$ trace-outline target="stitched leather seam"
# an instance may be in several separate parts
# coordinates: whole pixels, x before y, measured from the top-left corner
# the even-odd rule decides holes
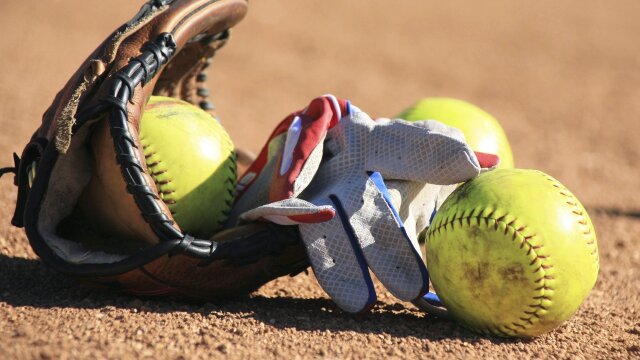
[[[157,151],[149,151],[150,145],[143,145],[142,148],[148,170],[148,172],[156,185],[158,193],[160,194],[162,200],[166,205],[172,215],[176,216],[175,206],[178,201],[174,198],[175,190],[169,189],[165,186],[172,182],[172,179],[164,180],[160,180],[158,177],[170,171],[161,164],[165,164],[160,160],[155,160],[151,162],[150,160],[153,156],[157,155]],[[139,141],[143,144],[145,140],[141,135]]]
[[[534,294],[531,303],[526,306],[518,320],[506,325],[499,325],[508,331],[506,331],[498,327],[479,329],[505,336],[513,336],[525,330],[541,319],[547,311],[552,300],[553,289],[548,282],[555,278],[547,272],[554,267],[549,262],[549,255],[542,255],[543,244],[534,245],[536,235],[527,235],[527,226],[518,226],[515,220],[507,222],[504,215],[494,218],[496,211],[492,210],[489,214],[482,215],[484,209],[474,209],[470,214],[458,213],[444,219],[430,228],[427,233],[427,237],[431,237],[450,227],[451,231],[457,226],[472,226],[472,220],[476,220],[478,226],[484,224],[487,228],[498,231],[501,223],[505,226],[504,235],[510,235],[512,241],[520,241],[520,247],[531,260],[529,266],[533,274],[537,275],[532,287]]]
[[[235,199],[235,194],[237,174],[237,158],[234,150],[232,156],[231,160],[228,165],[227,172],[229,174],[225,182],[225,186],[227,190],[225,195],[222,200],[226,206],[225,210],[221,212],[223,216],[218,220],[217,224],[221,226],[225,225],[230,214],[233,203]],[[233,144],[230,139],[226,138],[226,146],[232,149],[235,149]]]
[[[167,173],[169,170],[163,166],[162,160],[149,161],[153,156],[157,155],[157,151],[149,151],[150,145],[143,145],[142,149],[149,173],[152,178],[163,201],[166,204],[172,215],[176,216],[175,206],[178,200],[173,197],[176,191],[172,189],[167,188],[166,185],[170,184],[173,180],[160,180],[159,176]],[[221,226],[225,225],[235,198],[235,181],[237,177],[237,160],[234,152],[230,162],[227,167],[228,176],[224,182],[227,189],[222,199],[226,207],[220,212],[222,216],[216,223]],[[225,146],[233,148],[233,143],[227,138]],[[144,144],[145,138],[140,135],[140,142]]]
[[[163,33],[156,40],[145,43],[141,49],[142,53],[133,59],[110,78],[109,93],[101,99],[102,105],[109,114],[110,131],[116,154],[116,160],[121,169],[122,175],[127,185],[127,190],[131,193],[145,220],[162,241],[169,240],[182,239],[184,236],[169,215],[165,213],[158,203],[159,199],[157,192],[153,192],[143,174],[144,168],[134,149],[139,148],[130,129],[128,105],[138,86],[147,84],[157,73],[162,65],[166,64],[173,55],[176,49],[175,40],[171,34]],[[198,255],[204,255],[204,251],[197,249]]]
[[[541,173],[551,184],[558,192],[561,195],[566,198],[565,202],[571,207],[573,213],[577,218],[577,222],[579,225],[586,244],[590,249],[590,253],[595,264],[599,264],[599,257],[595,234],[590,225],[589,221],[585,215],[585,211],[579,206],[579,202],[575,196],[565,187],[556,180],[546,174]]]

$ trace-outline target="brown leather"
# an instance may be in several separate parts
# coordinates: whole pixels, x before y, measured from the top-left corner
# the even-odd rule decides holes
[[[78,206],[81,212],[87,215],[86,219],[98,230],[103,233],[108,233],[113,236],[131,239],[138,239],[146,243],[155,244],[159,242],[158,236],[154,233],[143,217],[132,196],[126,190],[126,184],[120,173],[120,169],[115,160],[116,156],[111,138],[108,120],[103,118],[96,126],[91,139],[91,146],[95,161],[94,173],[78,202]],[[157,192],[154,181],[146,174],[147,182]],[[162,201],[157,202],[163,208],[165,213],[171,213]],[[143,155],[138,153],[142,165],[146,166]]]
[[[137,270],[111,278],[105,278],[106,282],[115,281],[129,292],[140,295],[179,295],[203,299],[236,297],[250,293],[269,281],[278,277],[306,268],[306,255],[302,246],[289,247],[279,256],[266,256],[249,266],[233,266],[224,262],[216,262],[207,266],[199,266],[201,261],[182,255],[162,257]],[[224,241],[225,237],[231,239],[254,232],[264,226],[264,224],[254,224],[229,230],[216,238]]]
[[[43,260],[58,270],[134,293],[149,295],[174,294],[205,298],[239,295],[253,290],[275,277],[302,270],[308,266],[303,247],[296,240],[298,235],[283,235],[281,245],[260,254],[259,258],[242,261],[242,250],[237,257],[232,253],[220,257],[215,251],[220,248],[233,252],[234,247],[220,247],[225,244],[244,244],[256,234],[274,234],[272,225],[257,224],[229,229],[215,236],[210,251],[214,256],[207,257],[207,244],[190,247],[191,238],[167,240],[158,235],[141,214],[141,209],[127,189],[127,184],[118,164],[108,116],[105,112],[104,100],[112,89],[110,80],[134,58],[142,53],[143,45],[165,33],[172,33],[176,46],[175,55],[147,84],[137,84],[127,105],[128,127],[135,144],[139,145],[138,129],[144,106],[152,94],[173,96],[196,104],[204,99],[198,92],[198,75],[208,66],[209,60],[226,41],[224,34],[244,17],[247,10],[247,0],[176,0],[159,8],[151,7],[168,0],[151,0],[133,20],[115,31],[89,56],[59,93],[43,116],[43,122],[25,149],[16,177],[20,194],[14,224],[21,225],[24,216],[28,236],[34,249]],[[68,260],[55,250],[36,222],[47,214],[41,212],[40,203],[54,179],[49,178],[56,163],[65,153],[72,154],[79,151],[86,152],[91,160],[91,177],[80,198],[74,214],[79,213],[96,233],[105,233],[126,242],[130,240],[144,245],[139,251],[116,263],[77,263],[76,259]],[[33,189],[26,185],[26,168],[35,161],[39,161]],[[156,198],[155,203],[170,220],[172,215],[163,202]],[[143,175],[156,195],[155,185],[145,168]],[[135,154],[143,168],[145,163],[140,145]],[[89,136],[78,141],[78,129],[89,130]],[[69,240],[82,243],[82,238],[74,239]]]
[[[195,78],[205,63],[215,52],[215,47],[203,47],[197,41],[185,46],[188,40],[204,32],[211,35],[221,32],[233,25],[243,17],[246,11],[246,2],[242,0],[216,1],[179,1],[171,5],[169,10],[162,12],[147,25],[129,36],[120,46],[110,72],[114,72],[126,65],[131,57],[137,55],[143,44],[164,32],[172,32],[180,52],[166,67],[161,75],[136,92],[128,107],[130,127],[138,140],[137,131],[144,106],[154,90],[156,94],[169,95],[193,102],[195,98],[190,89],[194,88]],[[131,238],[137,238],[151,244],[159,242],[157,235],[151,230],[138,209],[132,197],[125,191],[126,185],[115,162],[115,154],[108,125],[103,118],[93,135],[92,146],[96,163],[96,172],[79,204],[84,212],[98,215],[92,217],[95,225],[114,230],[115,235]],[[162,201],[158,200],[158,205],[163,208],[166,215],[171,213]],[[145,173],[149,185],[157,192],[154,181]],[[145,167],[144,157],[139,146],[138,158]],[[163,86],[155,88],[156,82],[160,82]],[[188,21],[183,20],[188,17]]]
[[[100,94],[109,90],[99,86],[109,75],[114,73],[128,63],[131,57],[138,55],[143,44],[164,32],[172,32],[182,54],[177,55],[176,60],[180,62],[192,62],[197,66],[202,67],[201,60],[211,56],[212,52],[211,47],[201,48],[197,42],[186,45],[187,41],[200,33],[215,34],[231,27],[241,20],[247,12],[247,0],[176,0],[168,7],[162,8],[152,15],[149,20],[142,22],[142,26],[129,29],[125,24],[110,35],[85,61],[58,94],[52,104],[43,117],[43,122],[37,132],[37,137],[53,140],[63,111],[72,99],[73,93],[84,84],[89,90],[80,93],[80,102],[86,107],[94,106],[96,102],[86,101],[88,97],[97,100]],[[160,81],[163,85],[157,89],[159,94],[177,94],[176,89],[187,88],[195,82],[195,72],[190,73],[181,68],[168,66],[166,71],[145,86],[142,92],[136,92],[136,99],[128,108],[133,112],[137,112],[148,99],[154,89],[155,82]],[[129,118],[133,126],[137,128],[139,116]],[[100,75],[93,76],[97,68]],[[59,148],[60,152],[65,152],[67,148]]]

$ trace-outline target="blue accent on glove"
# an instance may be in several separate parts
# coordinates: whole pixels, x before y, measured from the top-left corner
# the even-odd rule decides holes
[[[369,172],[369,178],[374,184],[383,196],[385,201],[389,207],[393,215],[407,242],[412,243],[406,231],[402,220],[397,210],[391,201],[391,197],[382,177],[382,175],[378,172]],[[420,270],[424,277],[427,280],[421,289],[421,293],[427,293],[429,289],[429,285],[428,281],[429,277],[428,271],[426,267],[423,263]],[[421,263],[423,261],[421,255],[414,248],[414,254]]]
[[[424,300],[430,304],[436,306],[443,307],[443,305],[441,301],[438,296],[435,293],[431,292],[427,292],[423,297]]]
[[[360,311],[364,312],[368,311],[375,302],[377,298],[373,282],[369,274],[369,267],[367,264],[361,249],[354,230],[350,224],[348,218],[348,216],[343,206],[338,197],[334,195],[330,195],[329,198],[332,202],[339,218],[354,250],[355,255],[364,278],[368,289],[369,297],[367,301],[368,306]]]
[[[390,195],[382,177],[379,172],[370,172],[369,175],[370,180],[372,181],[383,196],[387,204],[391,210],[397,223],[400,228],[404,228],[403,222],[399,214],[393,204],[392,204]]]

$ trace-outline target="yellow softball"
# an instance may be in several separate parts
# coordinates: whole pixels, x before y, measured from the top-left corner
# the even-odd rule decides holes
[[[555,179],[539,171],[516,169],[497,169],[483,174],[459,187],[447,199],[440,208],[426,234],[426,259],[432,282],[439,297],[450,313],[463,324],[476,331],[504,336],[529,337],[538,335],[554,329],[576,312],[596,282],[599,269],[599,261],[596,235],[591,221],[585,209],[574,195]]]
[[[467,142],[472,150],[486,153],[495,154],[500,157],[499,168],[514,168],[514,161],[512,151],[506,135],[500,123],[491,115],[475,105],[459,99],[440,97],[424,98],[395,117],[410,121],[425,120],[435,120],[459,129],[464,135]]]
[[[172,98],[155,96],[150,98],[143,115],[140,126],[140,138],[148,170],[154,181],[161,199],[165,202],[182,231],[198,237],[208,238],[223,227],[233,201],[237,174],[234,146],[225,129],[209,114],[197,107],[186,102]]]

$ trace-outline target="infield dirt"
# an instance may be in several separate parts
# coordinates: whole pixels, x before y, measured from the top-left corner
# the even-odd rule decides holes
[[[34,255],[22,230],[9,226],[16,194],[10,175],[0,180],[0,355],[3,359],[48,358],[462,358],[640,358],[640,244],[636,242],[640,229],[640,146],[640,48],[638,44],[640,4],[637,0],[599,1],[408,1],[278,1],[251,1],[248,17],[234,31],[231,41],[215,59],[209,83],[224,124],[237,146],[258,152],[271,128],[290,112],[303,106],[313,97],[329,92],[349,99],[373,116],[390,116],[423,96],[448,96],[461,98],[485,108],[502,123],[512,144],[517,167],[542,169],[561,181],[583,201],[596,225],[601,258],[601,271],[596,287],[576,315],[559,329],[532,340],[507,340],[476,335],[453,323],[425,315],[409,304],[399,303],[378,286],[380,302],[366,318],[346,316],[323,294],[310,273],[273,281],[246,300],[218,303],[195,303],[177,299],[143,299],[90,289],[49,269]],[[141,1],[2,0],[0,10],[0,165],[12,165],[11,152],[20,152],[58,90],[100,41],[137,11]]]

